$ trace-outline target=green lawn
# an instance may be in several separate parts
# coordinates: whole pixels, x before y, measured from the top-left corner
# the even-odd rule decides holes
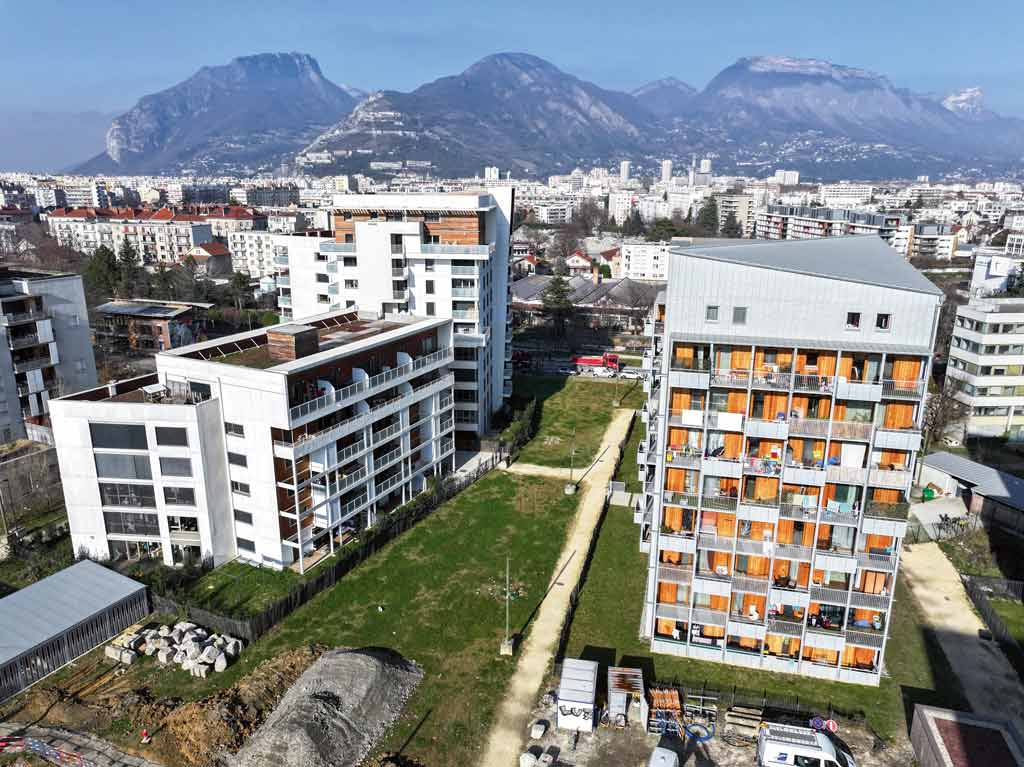
[[[603,524],[595,556],[573,621],[566,657],[586,657],[608,663],[645,668],[645,674],[666,682],[677,678],[679,682],[725,689],[735,686],[751,690],[766,690],[777,696],[798,697],[821,704],[833,703],[838,709],[863,711],[874,730],[882,737],[892,738],[902,731],[907,733],[914,703],[920,702],[956,708],[964,706],[953,675],[934,638],[920,628],[919,608],[901,579],[897,581],[897,607],[885,661],[890,676],[883,679],[880,689],[808,679],[792,675],[754,671],[737,667],[651,653],[647,641],[638,638],[648,555],[638,552],[638,531],[629,509],[612,506]]]
[[[939,545],[956,569],[963,574],[1006,578],[1014,580],[1024,580],[1024,539],[1005,533],[998,533],[990,538],[988,531],[980,527],[959,538],[941,541]]]
[[[991,598],[989,602],[1009,631],[1019,643],[1024,641],[1024,604],[1017,600],[1002,598]]]
[[[575,498],[564,496],[562,482],[495,472],[465,491],[347,575],[338,585],[312,600],[243,652],[241,660],[227,671],[204,680],[193,679],[178,669],[162,669],[146,657],[138,662],[153,695],[197,699],[229,686],[262,661],[286,649],[319,642],[330,646],[382,646],[394,649],[423,666],[426,675],[396,728],[385,739],[383,750],[396,750],[411,737],[404,754],[426,765],[473,764],[484,741],[493,713],[514,667],[513,660],[497,656],[504,629],[505,556],[511,556],[513,583],[518,595],[512,603],[511,620],[514,631],[523,627],[546,590],[575,508]]]
[[[185,596],[190,603],[202,608],[230,616],[257,614],[288,594],[301,580],[299,575],[289,570],[279,572],[268,569],[259,569],[246,564],[230,562],[204,575],[189,588]],[[315,568],[311,573],[319,573]]]
[[[642,491],[642,486],[638,477],[637,451],[640,442],[646,432],[646,426],[637,418],[634,422],[630,437],[624,449],[623,457],[618,470],[614,477],[615,481],[625,482],[627,492],[638,493]]]
[[[575,377],[550,377],[522,376],[514,379],[516,398],[536,397],[542,410],[538,433],[521,451],[519,460],[526,463],[565,468],[570,467],[570,454],[575,437],[576,452],[571,464],[578,468],[588,466],[595,458],[604,432],[611,418],[615,400],[620,399],[620,407],[638,409],[646,399],[640,380],[598,380]]]
[[[64,536],[54,541],[30,547],[27,553],[12,556],[5,560],[0,561],[0,597],[31,584],[68,566],[74,562],[70,536]]]

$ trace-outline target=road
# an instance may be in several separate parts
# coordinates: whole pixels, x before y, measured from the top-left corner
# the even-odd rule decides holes
[[[551,587],[540,606],[526,640],[520,650],[516,668],[496,715],[481,764],[487,767],[511,767],[516,764],[523,747],[528,722],[549,665],[555,653],[563,619],[568,609],[570,596],[578,581],[587,552],[603,507],[608,485],[612,478],[617,458],[618,443],[625,437],[633,411],[617,408],[603,437],[598,453],[599,458],[582,483],[583,495],[555,569]],[[545,477],[565,470],[537,467]],[[512,470],[524,474],[529,465],[513,464]]]

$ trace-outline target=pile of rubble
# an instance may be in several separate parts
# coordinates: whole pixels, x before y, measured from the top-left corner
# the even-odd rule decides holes
[[[206,678],[210,672],[223,672],[231,662],[239,657],[243,646],[241,640],[222,634],[209,633],[201,627],[189,622],[180,622],[172,626],[164,625],[125,636],[107,646],[105,652],[106,657],[130,666],[139,655],[156,656],[158,662],[164,665],[175,664],[199,678]]]

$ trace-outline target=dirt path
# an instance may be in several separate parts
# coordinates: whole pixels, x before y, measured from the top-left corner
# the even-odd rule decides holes
[[[582,565],[603,506],[607,486],[612,477],[616,461],[617,444],[625,436],[633,411],[620,409],[615,411],[611,422],[605,432],[598,453],[601,458],[591,469],[583,484],[583,495],[554,573],[556,580],[539,608],[528,636],[520,651],[516,669],[495,717],[481,764],[485,767],[515,767],[521,752],[528,722],[549,663],[555,652],[562,621],[567,609],[570,595],[578,579]]]
[[[139,757],[123,753],[107,742],[92,736],[60,729],[4,723],[0,723],[0,737],[14,735],[32,738],[43,742],[56,749],[76,754],[100,767],[162,767],[155,763]]]
[[[533,464],[527,464],[516,462],[510,467],[501,469],[510,473],[546,477],[569,480],[570,473],[569,469],[544,466]],[[573,478],[579,480],[582,473],[581,469],[576,469],[573,473]]]
[[[914,545],[902,555],[901,570],[923,610],[926,624],[931,627],[961,684],[974,712],[999,718],[1011,717],[1020,725],[1024,725],[1024,688],[1017,674],[995,642],[978,639],[978,631],[986,627],[974,611],[956,570],[935,542]]]

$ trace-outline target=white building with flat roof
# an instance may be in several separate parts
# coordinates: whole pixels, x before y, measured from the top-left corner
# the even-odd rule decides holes
[[[377,519],[425,488],[428,478],[453,471],[453,350],[450,318],[381,318],[376,314],[336,311],[289,323],[171,350],[155,355],[157,373],[92,389],[52,401],[51,415],[73,546],[98,558],[129,559],[156,558],[169,565],[202,558],[217,564],[236,558],[277,569],[288,567],[304,573]]]

